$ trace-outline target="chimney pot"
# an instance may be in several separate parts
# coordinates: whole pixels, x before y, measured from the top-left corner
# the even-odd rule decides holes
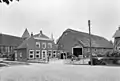
[[[120,26],[119,25],[118,30],[120,30]]]
[[[40,30],[40,34],[42,34],[42,30]]]
[[[31,32],[31,36],[33,36],[33,32]]]

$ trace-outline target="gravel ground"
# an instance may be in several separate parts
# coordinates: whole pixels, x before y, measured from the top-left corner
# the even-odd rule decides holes
[[[32,65],[23,65],[17,66],[5,67],[0,69],[0,81],[120,81],[120,67],[110,66],[97,66],[81,65],[69,65],[62,63],[65,61],[61,60],[55,60],[57,61],[52,61],[48,64],[32,63],[30,64]]]

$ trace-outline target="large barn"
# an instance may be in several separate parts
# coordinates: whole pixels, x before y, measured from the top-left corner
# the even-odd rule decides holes
[[[82,32],[71,29],[66,29],[68,30],[65,30],[58,40],[57,42],[58,46],[58,50],[62,55],[63,54],[70,53],[75,55],[76,56],[82,55],[87,56],[87,53],[90,52],[90,47],[89,34],[87,33]],[[113,44],[109,41],[103,37],[102,37],[95,35],[91,35],[91,41],[92,53],[99,54],[104,54],[106,51],[113,50]],[[61,54],[61,59],[62,57],[62,56]]]

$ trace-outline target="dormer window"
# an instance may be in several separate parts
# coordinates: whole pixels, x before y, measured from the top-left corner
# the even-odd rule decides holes
[[[48,48],[52,48],[52,43],[48,43]]]
[[[42,48],[45,49],[46,47],[46,43],[44,43],[46,42],[42,43]]]
[[[36,42],[36,47],[39,48],[40,48],[40,42]]]

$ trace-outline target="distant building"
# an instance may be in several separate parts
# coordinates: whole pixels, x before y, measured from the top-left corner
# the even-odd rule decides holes
[[[116,29],[116,31],[113,37],[114,37],[114,50],[120,50],[120,28],[119,26],[117,31]]]
[[[20,37],[10,35],[2,34],[1,32],[0,37],[0,55],[5,54],[9,54],[13,53],[15,48],[17,48],[17,46],[19,46],[22,42],[24,40]]]
[[[87,56],[86,54],[90,52],[90,48],[88,47],[90,47],[89,42],[90,44],[89,38],[89,34],[87,33],[81,32],[74,30],[70,29],[66,29],[68,30],[64,31],[60,38],[57,40],[58,50],[59,52],[63,54],[63,53],[65,54],[70,53],[76,55],[74,56],[84,55],[82,56]],[[92,46],[91,44],[92,49],[92,53],[99,54],[104,54],[106,51],[113,50],[113,44],[111,42],[104,38],[96,35],[91,35],[91,40]],[[61,54],[61,58],[63,57]]]
[[[40,60],[47,59],[49,55],[49,58],[53,58],[56,57],[57,52],[57,48],[54,42],[53,38],[50,38],[43,34],[43,32],[41,31],[37,34],[33,35],[33,34],[32,32],[30,36],[28,32],[26,29],[22,37],[23,39],[24,37],[24,41],[17,47],[15,55],[16,59],[17,60],[21,61],[34,60]]]

